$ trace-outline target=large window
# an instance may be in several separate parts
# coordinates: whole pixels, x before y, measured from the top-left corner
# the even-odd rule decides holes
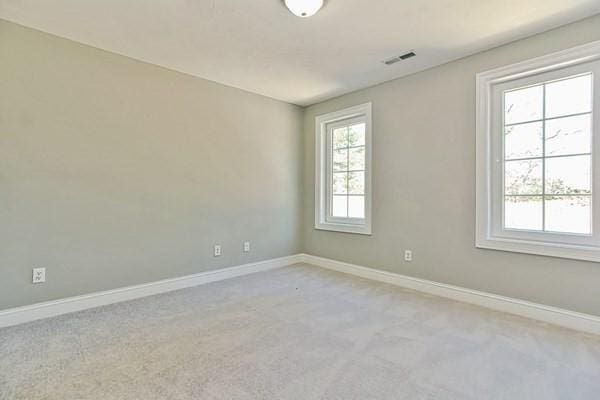
[[[320,229],[367,234],[371,234],[370,209],[370,178],[371,114],[371,103],[316,117],[316,153],[317,157],[316,190],[316,209],[315,228]]]
[[[478,85],[477,245],[481,247],[600,261],[600,197],[596,198],[599,146],[598,130],[600,125],[600,44],[595,43],[522,63],[479,74]]]

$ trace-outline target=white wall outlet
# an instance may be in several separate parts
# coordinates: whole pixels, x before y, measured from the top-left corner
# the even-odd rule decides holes
[[[243,249],[245,253],[246,251],[246,253],[250,252],[250,243],[251,242],[248,241],[244,242],[244,246]]]
[[[405,261],[410,262],[413,260],[413,255],[412,250],[405,250],[404,255],[404,257]]]
[[[216,257],[221,256],[221,245],[214,245],[214,256]]]
[[[32,279],[32,283],[36,284],[37,283],[44,283],[45,281],[45,268],[34,268],[33,270]]]

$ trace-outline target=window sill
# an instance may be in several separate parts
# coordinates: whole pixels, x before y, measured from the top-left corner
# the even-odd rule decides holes
[[[337,232],[358,234],[367,235],[372,235],[371,227],[366,225],[356,225],[336,223],[324,222],[326,223],[319,223],[315,225],[315,229],[320,230],[332,231]]]
[[[476,247],[478,248],[530,254],[589,261],[600,262],[600,247],[588,245],[581,245],[558,243],[532,241],[517,239],[490,237],[482,239],[478,238],[476,242]]]

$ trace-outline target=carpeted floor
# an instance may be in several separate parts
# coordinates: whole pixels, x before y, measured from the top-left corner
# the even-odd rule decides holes
[[[201,399],[478,399],[600,399],[600,339],[516,317],[304,265],[299,265],[86,311],[0,330],[0,399],[110,400]]]

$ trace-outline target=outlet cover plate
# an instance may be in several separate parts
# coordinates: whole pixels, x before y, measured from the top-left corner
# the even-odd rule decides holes
[[[45,268],[34,268],[33,270],[32,279],[32,283],[36,284],[37,283],[44,283],[45,281]]]

